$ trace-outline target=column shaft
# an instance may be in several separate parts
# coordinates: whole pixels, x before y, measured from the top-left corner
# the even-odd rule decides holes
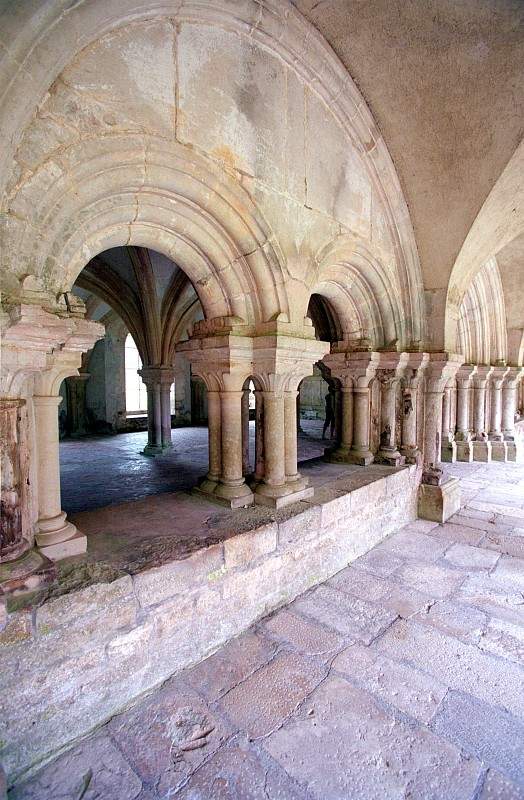
[[[262,390],[256,390],[255,393],[255,480],[258,482],[263,479],[265,468],[264,441],[264,398]]]
[[[298,448],[296,417],[296,391],[286,391],[284,394],[284,425],[285,447],[285,476],[287,482],[293,482],[299,479],[298,466],[298,459],[297,446]]]
[[[243,389],[241,404],[242,428],[242,470],[244,475],[248,475],[250,472],[249,449],[249,397],[250,393],[249,389]]]
[[[282,486],[285,482],[285,442],[284,437],[285,433],[284,418],[284,395],[271,392],[264,392],[264,423],[265,453],[265,473],[264,482],[271,486]]]

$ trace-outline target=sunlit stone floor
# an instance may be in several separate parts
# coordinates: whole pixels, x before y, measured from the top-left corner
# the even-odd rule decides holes
[[[60,449],[62,508],[70,514],[139,499],[149,495],[191,489],[208,470],[208,459],[207,427],[181,427],[172,430],[173,449],[160,457],[153,458],[144,456],[141,452],[147,442],[147,432],[130,433],[111,436],[93,436],[61,441]],[[326,442],[321,442],[322,422],[315,420],[302,420],[303,433],[299,437],[299,460],[310,459],[322,455]],[[254,422],[250,422],[250,451],[252,465],[254,460]]]
[[[449,472],[462,475],[466,506],[445,525],[418,521],[401,530],[321,586],[316,587],[260,623],[197,666],[183,672],[53,762],[11,794],[12,800],[95,800],[155,800],[174,797],[183,800],[449,800],[516,800],[524,798],[524,467],[515,465],[450,465]]]

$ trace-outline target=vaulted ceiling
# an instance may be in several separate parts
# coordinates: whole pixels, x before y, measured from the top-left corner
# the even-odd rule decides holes
[[[426,289],[442,288],[468,232],[481,207],[522,138],[524,129],[524,2],[518,0],[316,0],[293,0],[294,5],[315,25],[341,59],[366,100],[386,142],[398,172],[411,213]]]

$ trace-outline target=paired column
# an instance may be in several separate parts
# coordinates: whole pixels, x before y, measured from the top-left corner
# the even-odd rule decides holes
[[[404,458],[398,450],[397,435],[397,402],[401,380],[406,368],[408,357],[407,353],[400,354],[396,352],[382,352],[380,356],[380,368],[377,373],[381,388],[381,412],[380,447],[374,460],[393,466],[398,466],[404,463]]]
[[[172,366],[144,366],[138,372],[147,388],[148,408],[148,442],[143,451],[145,455],[152,456],[160,455],[172,447],[171,428],[171,388],[174,378],[174,370]]]
[[[478,365],[473,380],[474,391],[473,396],[473,418],[474,436],[472,444],[473,454],[473,460],[487,462],[491,462],[491,443],[488,439],[486,413],[486,390],[492,370],[490,366]]]
[[[504,440],[504,436],[502,432],[502,389],[505,377],[508,372],[507,366],[500,367],[498,366],[493,368],[490,379],[490,413],[489,438],[491,445],[491,450],[492,460],[506,462],[507,461],[508,451],[508,445]]]
[[[365,351],[354,351],[346,352],[344,342],[332,347],[332,352],[323,359],[325,364],[329,367],[332,377],[338,379],[342,388],[341,439],[340,444],[334,448],[327,448],[326,457],[331,461],[352,463],[364,466],[371,464],[375,458],[370,448],[371,408],[371,385],[379,364],[380,353]]]
[[[408,353],[408,363],[403,382],[402,399],[401,444],[400,451],[408,464],[416,464],[421,461],[422,455],[418,445],[418,430],[417,426],[418,416],[420,387],[429,356],[425,353]]]
[[[516,461],[519,442],[516,441],[515,432],[515,420],[517,404],[517,388],[519,380],[523,376],[523,371],[522,367],[509,367],[502,386],[502,431],[504,440],[507,444],[507,455],[508,461]]]
[[[454,381],[449,381],[444,388],[442,406],[442,430],[441,453],[441,459],[443,462],[452,463],[457,460],[457,446],[454,437],[451,415],[452,411],[452,397]]]
[[[464,365],[458,370],[456,381],[457,400],[456,415],[456,432],[455,436],[457,461],[466,462],[471,462],[473,459],[473,449],[471,443],[472,439],[470,421],[470,415],[472,388],[472,380],[477,368],[475,365]]]

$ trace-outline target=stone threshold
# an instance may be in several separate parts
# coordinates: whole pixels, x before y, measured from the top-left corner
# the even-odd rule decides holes
[[[185,493],[166,495],[76,515],[75,522],[88,535],[88,554],[60,563],[59,580],[41,606],[11,614],[0,636],[0,672],[3,677],[2,696],[5,702],[0,758],[11,780],[17,780],[32,766],[49,758],[182,669],[196,663],[261,618],[314,585],[324,581],[416,517],[419,471],[415,466],[396,468],[375,465],[366,469],[344,465],[314,465],[315,497],[278,510],[257,506],[238,512],[223,510]],[[151,537],[138,536],[147,516],[154,532]],[[181,510],[173,521],[173,507]],[[174,537],[173,525],[181,535]]]

